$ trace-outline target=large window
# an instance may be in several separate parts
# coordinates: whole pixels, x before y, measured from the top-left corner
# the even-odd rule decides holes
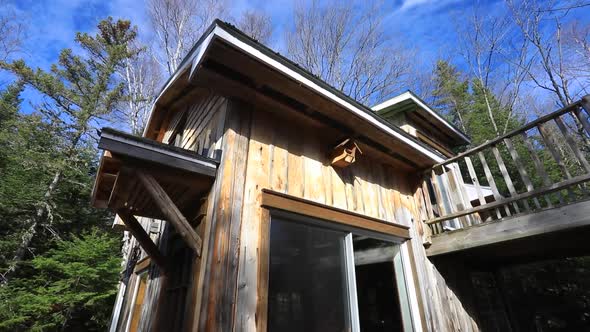
[[[268,306],[268,328],[269,332],[282,331],[316,331],[320,332],[361,331],[410,331],[412,328],[399,252],[399,245],[385,236],[365,231],[342,227],[332,227],[332,224],[281,216],[276,216],[271,219],[270,232],[270,256]]]

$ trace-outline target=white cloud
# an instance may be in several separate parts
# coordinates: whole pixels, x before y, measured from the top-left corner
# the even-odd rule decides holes
[[[406,10],[422,5],[431,3],[435,3],[437,1],[429,0],[404,0],[401,5],[400,10]]]

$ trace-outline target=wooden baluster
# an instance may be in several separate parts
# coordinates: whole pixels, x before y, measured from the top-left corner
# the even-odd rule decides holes
[[[445,166],[441,166],[442,172],[443,173],[439,176],[443,183],[442,188],[446,191],[446,195],[448,198],[451,209],[450,212],[452,213],[461,211],[465,209],[462,201],[457,195],[456,181],[452,181],[454,185],[451,185],[451,180],[449,177],[450,172]],[[459,218],[459,222],[464,229],[470,225],[468,219],[464,216]]]
[[[526,133],[525,131],[521,134],[535,166],[535,168],[542,180],[545,187],[552,186],[553,183],[547,173],[535,150],[532,143]],[[549,195],[544,195],[548,207],[552,207],[551,199]],[[560,205],[564,203],[564,199],[560,192],[556,192],[560,201]]]
[[[477,192],[478,198],[479,201],[481,206],[485,205],[487,203],[484,196],[476,173],[471,159],[469,156],[464,157],[468,170],[468,172]],[[502,217],[499,209],[495,209],[498,220],[499,219],[503,218]]]
[[[443,196],[443,193],[440,188],[434,168],[431,172],[431,183],[435,196],[440,216],[446,215],[450,213],[450,207],[448,207],[448,203]],[[443,232],[444,225],[440,222],[440,232]]]
[[[450,181],[456,185],[456,195],[459,202],[462,202],[463,206],[462,210],[469,209],[473,208],[469,199],[469,197],[466,191],[465,183],[462,175],[459,163],[453,163],[448,167],[451,171],[449,173],[454,181]],[[482,222],[479,214],[472,214],[467,216],[467,221],[470,226],[474,224],[478,224]]]
[[[488,165],[485,157],[483,153],[478,151],[478,155],[484,169],[485,174],[489,184],[492,189],[493,194],[496,201],[503,199],[503,198],[500,194],[495,182],[493,175]],[[504,206],[505,212],[507,216],[511,216],[510,210],[509,210],[508,206]]]
[[[511,195],[516,195],[517,193],[514,186],[504,162],[500,153],[496,145],[492,145],[491,149],[497,162],[502,175],[506,184]],[[513,205],[517,214],[520,213],[519,205],[514,201]],[[529,211],[530,209],[528,202],[524,199],[523,203],[525,207],[525,210]]]
[[[428,219],[433,219],[436,217],[433,210],[429,191],[427,181],[430,181],[426,176],[422,182],[422,191],[423,199],[425,203]],[[436,234],[443,232],[440,229],[440,224],[435,224],[431,226],[434,228],[433,231],[436,231]],[[426,225],[429,226],[431,225]]]
[[[567,179],[572,179],[571,175],[569,171],[565,165],[558,150],[556,149],[554,144],[550,133],[545,126],[545,124],[538,124],[537,127],[545,144],[545,145],[550,152],[552,156],[557,163],[560,169]],[[571,188],[567,188],[568,196],[571,202],[575,201],[575,197],[573,192]]]
[[[575,116],[576,117],[583,127],[588,135],[590,135],[590,123],[588,117],[585,112],[577,108],[573,110],[574,117]],[[585,110],[590,113],[590,103]]]
[[[424,178],[422,182],[422,190],[425,202],[426,202],[426,208],[428,215],[429,219],[433,219],[435,216],[432,206],[432,205],[427,183],[429,180],[428,178]]]
[[[554,120],[562,134],[564,136],[569,147],[581,165],[587,173],[590,173],[590,165],[581,152],[578,147],[576,143],[569,133],[568,129],[559,116],[554,119]]]
[[[520,157],[517,152],[513,145],[511,140],[509,138],[505,138],[504,141],[515,164],[522,180],[525,185],[527,192],[533,191],[534,187],[524,166],[521,161]],[[533,197],[533,201],[538,210],[542,207],[536,197]]]

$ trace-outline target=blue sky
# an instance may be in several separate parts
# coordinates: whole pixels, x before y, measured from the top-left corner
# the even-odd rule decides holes
[[[47,69],[56,61],[60,50],[67,47],[75,47],[74,38],[76,31],[93,32],[98,22],[108,16],[130,19],[138,28],[141,40],[153,40],[147,15],[145,2],[137,0],[9,0],[0,10],[12,10],[23,16],[28,27],[22,57],[32,66]],[[388,35],[408,48],[416,50],[416,63],[430,71],[435,59],[452,59],[455,64],[461,66],[461,57],[452,51],[457,41],[457,30],[473,12],[474,6],[478,6],[482,13],[492,14],[505,6],[503,0],[483,0],[475,2],[464,0],[384,0],[385,30]],[[270,47],[284,54],[283,32],[292,24],[293,0],[277,0],[273,1],[255,0],[227,0],[231,5],[230,15],[237,18],[243,10],[254,9],[268,13],[272,18],[274,33]],[[31,91],[26,91],[23,97],[34,103],[37,99]],[[6,73],[0,73],[0,83],[6,82]]]
[[[26,18],[28,25],[28,33],[25,41],[23,57],[33,65],[46,68],[57,59],[58,52],[63,48],[74,46],[73,39],[76,31],[92,32],[99,21],[106,16],[110,16],[130,19],[139,28],[140,36],[147,40],[151,37],[144,2],[136,0],[115,0],[111,1],[93,0],[12,0],[7,4]],[[391,36],[419,49],[421,55],[430,58],[445,56],[439,52],[445,46],[454,43],[455,33],[454,16],[465,14],[471,10],[471,2],[456,0],[396,0],[387,2],[385,6],[387,11],[385,23],[387,31]],[[251,9],[263,10],[271,15],[274,28],[274,33],[271,47],[281,50],[283,31],[290,25],[293,5],[293,0],[262,1],[258,0],[234,0],[230,14],[237,18],[242,10]],[[495,2],[483,4],[492,8]]]

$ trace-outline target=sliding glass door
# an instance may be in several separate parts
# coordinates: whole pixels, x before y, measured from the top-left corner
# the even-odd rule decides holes
[[[411,331],[411,321],[407,307],[406,294],[401,267],[396,268],[396,264],[400,265],[398,244],[380,235],[365,231],[342,227],[334,224],[280,216],[272,218],[270,228],[270,245],[268,307],[268,330],[272,332],[279,331],[316,331],[320,332],[361,331]]]

